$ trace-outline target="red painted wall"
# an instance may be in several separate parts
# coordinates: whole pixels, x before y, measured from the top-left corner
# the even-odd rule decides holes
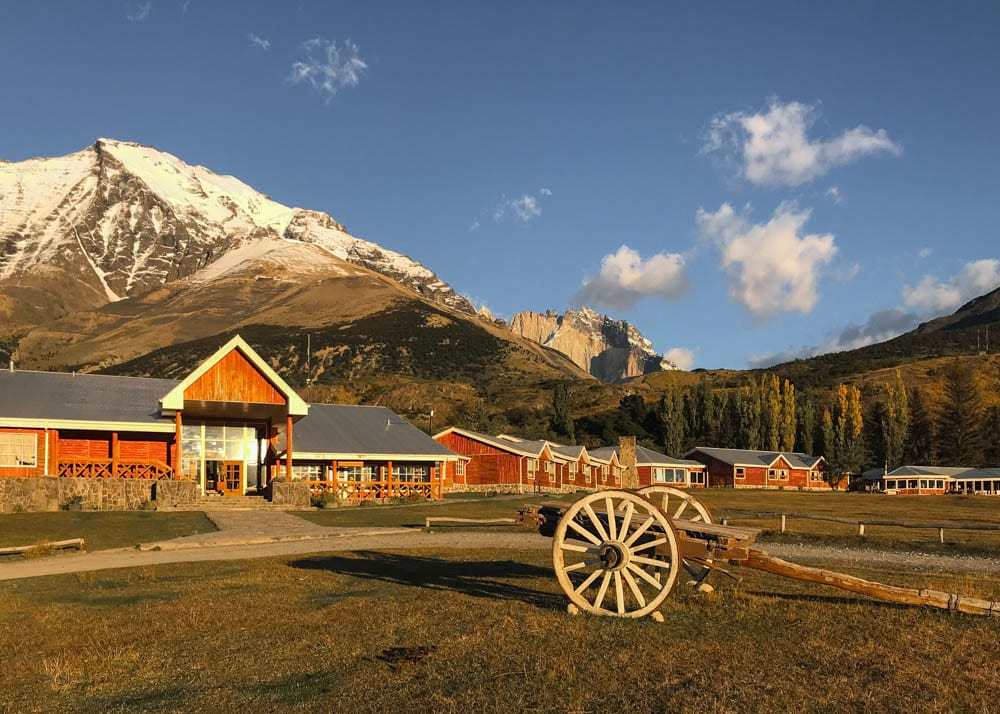
[[[527,469],[526,458],[515,455],[454,432],[437,437],[438,442],[456,453],[471,457],[466,466],[467,483],[471,486],[527,483]]]

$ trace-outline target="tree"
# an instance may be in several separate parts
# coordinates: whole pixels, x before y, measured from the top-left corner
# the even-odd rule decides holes
[[[780,424],[780,450],[785,451],[794,451],[795,447],[797,426],[796,417],[796,409],[795,386],[789,381],[785,379],[782,389],[782,400]]]
[[[983,440],[986,445],[984,456],[983,465],[991,467],[1000,467],[1000,406],[995,405],[986,410],[986,415],[983,421]]]
[[[759,449],[761,444],[761,406],[760,391],[756,383],[752,381],[738,392],[739,433],[739,447],[747,449]]]
[[[687,421],[684,412],[684,397],[677,389],[671,389],[663,394],[659,401],[657,411],[663,435],[663,447],[666,453],[673,456],[678,454],[682,451],[686,438]]]
[[[782,436],[782,398],[779,378],[775,375],[765,375],[761,384],[761,418],[763,433],[763,443],[766,449],[773,451],[780,451]]]
[[[904,453],[904,460],[913,465],[933,465],[937,463],[938,450],[937,445],[937,416],[931,403],[921,389],[915,388],[911,391],[909,400],[911,415],[911,421]]]
[[[798,424],[798,433],[797,446],[800,451],[810,455],[815,453],[816,421],[816,408],[812,396],[804,393],[797,408]]]
[[[944,398],[938,421],[938,429],[941,460],[949,466],[976,466],[984,461],[984,449],[981,426],[984,414],[980,389],[975,374],[970,367],[957,366],[948,371],[946,377]]]
[[[821,452],[830,466],[830,471],[832,471],[838,466],[837,459],[835,430],[832,413],[830,408],[824,408],[821,423]]]
[[[876,433],[880,436],[881,461],[889,471],[902,465],[905,447],[909,433],[911,417],[908,393],[901,376],[900,371],[896,369],[894,381],[883,386],[883,397],[876,410],[876,416],[879,420]]]
[[[568,385],[564,383],[558,383],[553,390],[552,405],[552,428],[555,433],[565,438],[568,443],[575,443],[575,430],[570,408],[570,390]]]

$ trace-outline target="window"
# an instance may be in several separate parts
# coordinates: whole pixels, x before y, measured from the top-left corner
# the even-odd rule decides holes
[[[816,481],[821,480],[821,473],[817,470],[811,470],[809,473],[809,480]]]
[[[939,480],[937,481],[936,482],[936,487],[939,489],[944,489],[944,482],[943,480]]]
[[[916,489],[917,487],[917,480],[910,480],[908,483],[908,488],[912,489]]]
[[[0,433],[0,467],[37,467],[37,435],[33,433]]]
[[[678,483],[683,484],[685,481],[685,470],[681,468],[677,469],[662,467],[653,467],[653,481],[657,483]]]
[[[466,462],[460,459],[456,463],[456,475],[460,476],[464,476],[466,473]]]
[[[527,467],[528,473],[533,473],[537,470],[538,466],[538,459],[528,459]]]
[[[430,482],[430,476],[428,466],[423,464],[404,464],[400,465],[393,465],[392,481],[417,482]]]
[[[545,469],[546,473],[550,475],[554,475],[556,470],[556,466],[555,462],[547,461],[549,462],[545,462]]]
[[[693,484],[698,484],[703,485],[705,482],[705,476],[704,472],[700,471],[690,471],[690,482]]]
[[[742,480],[745,478],[745,468],[741,467],[737,467],[735,470],[735,478]]]
[[[354,466],[338,466],[337,471],[337,477],[339,481],[355,482],[368,481],[372,480],[373,472],[371,466],[364,466],[356,465]]]
[[[590,483],[591,477],[591,466],[583,466],[583,474],[587,483]]]
[[[578,466],[577,462],[573,462],[569,464],[568,480],[572,481],[576,481],[576,475],[578,470]]]
[[[299,480],[316,481],[325,480],[325,467],[320,464],[293,464],[292,469],[292,480]]]
[[[622,469],[619,467],[614,467],[614,479],[615,483],[620,483],[621,481]]]
[[[788,471],[784,469],[770,469],[768,472],[768,478],[775,480],[788,480]]]

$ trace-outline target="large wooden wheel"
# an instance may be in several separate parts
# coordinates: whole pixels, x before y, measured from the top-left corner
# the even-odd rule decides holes
[[[712,523],[712,518],[708,509],[689,492],[676,488],[660,484],[655,484],[638,489],[639,494],[651,500],[671,519],[677,519],[681,518],[698,522]]]
[[[553,536],[553,564],[559,584],[573,605],[580,610],[594,614],[636,618],[654,613],[669,594],[675,582],[681,563],[676,535],[667,516],[651,501],[633,492],[617,490],[608,490],[588,494],[574,502],[560,519]]]

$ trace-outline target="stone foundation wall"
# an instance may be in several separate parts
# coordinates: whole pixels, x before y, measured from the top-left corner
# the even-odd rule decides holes
[[[195,481],[187,480],[160,480],[155,483],[154,493],[155,503],[158,509],[163,508],[173,508],[191,505],[198,502],[201,497],[199,486]]]
[[[311,506],[311,492],[308,484],[300,482],[282,482],[276,481],[269,484],[270,499],[273,504],[295,507],[308,508]]]
[[[37,478],[16,478],[0,479],[0,512],[36,511],[57,511],[69,506],[86,510],[139,510],[152,500],[154,481],[130,479],[94,479],[41,477]]]
[[[488,485],[458,485],[445,489],[446,493],[478,493],[512,495],[516,494],[529,495],[540,492],[557,494],[566,493],[573,493],[579,491],[591,491],[596,489],[567,484],[562,487],[542,486],[511,484],[490,484]]]

